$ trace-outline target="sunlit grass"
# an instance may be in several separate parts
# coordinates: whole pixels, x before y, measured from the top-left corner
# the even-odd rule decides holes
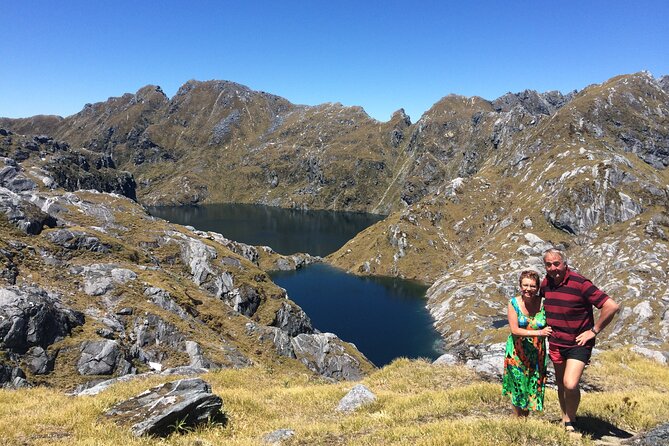
[[[254,445],[261,444],[265,435],[277,429],[293,429],[296,435],[281,444],[290,445],[564,445],[595,444],[589,436],[571,436],[560,428],[556,391],[549,389],[546,396],[546,412],[531,415],[526,421],[511,418],[508,399],[501,396],[501,384],[482,380],[464,366],[436,366],[424,361],[399,359],[361,381],[376,394],[377,400],[348,415],[335,410],[339,401],[356,383],[347,382],[331,383],[308,374],[294,371],[277,371],[267,367],[215,371],[203,377],[223,400],[228,423],[206,425],[164,438],[134,438],[127,427],[118,426],[100,416],[111,406],[163,381],[166,377],[152,377],[116,385],[94,397],[71,397],[55,389],[37,388],[14,391],[0,390],[0,434],[3,444],[14,445]],[[606,384],[605,392],[584,392],[579,416],[599,424],[608,424],[629,432],[644,431],[669,420],[669,375],[664,367],[624,350],[600,354],[586,373]]]

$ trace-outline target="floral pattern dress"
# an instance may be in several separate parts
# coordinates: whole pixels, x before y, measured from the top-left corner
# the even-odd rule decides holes
[[[505,356],[502,395],[510,395],[513,406],[526,410],[535,410],[542,411],[545,391],[547,361],[545,337],[524,337],[511,334],[507,339]],[[533,316],[524,315],[518,306],[518,298],[514,297],[510,301],[518,316],[518,326],[530,330],[540,330],[546,326],[545,310],[542,304],[540,311]]]

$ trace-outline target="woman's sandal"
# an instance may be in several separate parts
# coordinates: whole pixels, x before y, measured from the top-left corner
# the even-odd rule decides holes
[[[571,422],[563,422],[563,426],[566,431],[569,432],[575,432],[575,430],[574,423],[570,421]]]

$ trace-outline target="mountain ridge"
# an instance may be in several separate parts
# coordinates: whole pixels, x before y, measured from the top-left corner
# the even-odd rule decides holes
[[[637,340],[666,350],[668,314],[664,296],[668,296],[666,243],[669,200],[669,80],[643,72],[615,77],[565,95],[558,92],[539,93],[528,90],[491,101],[449,94],[437,102],[415,123],[400,109],[385,124],[371,119],[362,109],[334,103],[300,107],[281,98],[226,81],[189,82],[170,100],[155,86],[144,87],[138,93],[95,104],[70,117],[45,119],[44,129],[52,128],[55,137],[110,157],[119,169],[131,171],[137,182],[137,200],[146,204],[238,201],[305,209],[359,210],[389,215],[360,234],[326,260],[352,273],[398,276],[420,280],[431,285],[428,305],[444,338],[454,346],[465,340],[489,345],[505,335],[496,322],[504,317],[505,301],[515,286],[513,277],[523,265],[541,270],[540,250],[550,246],[563,246],[579,271],[599,282],[632,313],[621,313],[621,325],[602,337],[604,345],[629,342],[623,334],[637,323],[651,323],[654,328]],[[0,126],[36,130],[33,122],[0,120]],[[462,329],[460,309],[477,322]],[[601,265],[589,254],[600,253]],[[654,297],[642,303],[642,294]]]

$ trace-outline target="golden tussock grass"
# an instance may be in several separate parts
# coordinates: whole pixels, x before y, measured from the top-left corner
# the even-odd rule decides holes
[[[268,367],[216,371],[203,376],[223,402],[228,423],[206,425],[164,438],[134,438],[128,429],[101,419],[100,415],[115,404],[169,378],[150,377],[116,385],[96,396],[86,397],[70,397],[57,390],[41,387],[16,391],[0,390],[0,439],[7,445],[220,445],[262,445],[264,435],[278,429],[293,429],[296,435],[281,444],[288,445],[582,445],[595,444],[590,435],[570,436],[560,428],[557,398],[554,390],[547,389],[545,413],[533,413],[526,421],[511,418],[508,398],[502,397],[500,383],[484,381],[464,366],[437,366],[421,360],[399,359],[365,378],[362,382],[376,394],[377,400],[350,414],[339,413],[335,409],[339,401],[355,384],[350,382],[331,383],[321,378],[295,370],[278,370]],[[623,350],[599,354],[586,372],[588,378],[599,383],[604,391],[584,393],[579,414],[587,425],[610,425],[629,432],[644,431],[669,420],[669,374],[665,367]]]

